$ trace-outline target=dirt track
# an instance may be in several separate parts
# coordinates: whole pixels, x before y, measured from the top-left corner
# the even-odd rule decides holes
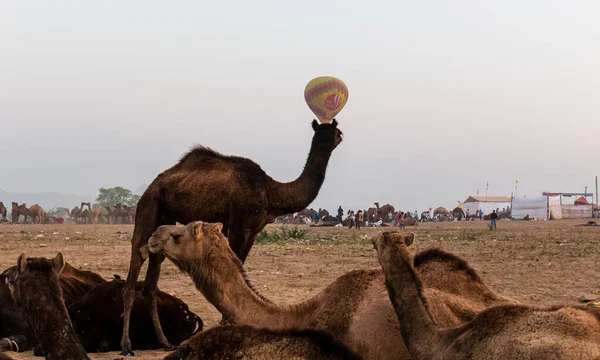
[[[600,228],[575,227],[585,220],[520,222],[498,221],[498,231],[491,232],[487,228],[487,222],[430,223],[409,229],[417,234],[417,242],[412,248],[416,251],[432,247],[439,247],[465,258],[480,274],[486,283],[497,292],[523,302],[540,306],[575,302],[585,293],[599,294],[600,274],[597,270],[600,247]],[[345,228],[305,228],[309,230],[304,239],[298,240],[291,239],[282,244],[255,245],[246,263],[249,278],[267,297],[277,303],[289,304],[301,301],[316,293],[340,275],[350,270],[378,266],[369,238],[382,229],[349,230]],[[14,264],[20,253],[24,252],[29,256],[54,257],[58,251],[63,252],[67,261],[76,267],[94,271],[109,279],[114,273],[126,277],[130,251],[130,238],[134,226],[115,225],[0,225],[0,268],[4,269]],[[168,260],[164,262],[159,288],[176,296],[188,303],[191,309],[203,318],[206,328],[216,325],[222,316],[196,290],[186,275],[180,273]],[[137,351],[137,359],[160,359],[167,353],[159,351],[143,352]],[[113,359],[121,357],[116,353],[90,354],[91,359]],[[10,355],[17,359],[34,359],[32,352]],[[269,232],[279,232],[278,225],[270,225]]]

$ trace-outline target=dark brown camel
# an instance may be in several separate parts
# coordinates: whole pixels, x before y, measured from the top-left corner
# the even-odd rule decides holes
[[[17,263],[17,271],[13,271],[8,278],[9,285],[15,302],[24,310],[32,330],[38,342],[42,344],[45,358],[50,360],[55,359],[74,360],[89,359],[80,343],[74,331],[65,306],[59,279],[59,275],[66,264],[60,252],[55,258],[50,260],[43,258],[27,258],[22,253]]]
[[[9,291],[6,281],[8,279],[18,271],[16,265],[5,270],[0,276],[0,339],[0,352],[5,350],[20,351],[27,351],[35,345],[34,337],[32,335],[25,315],[22,308],[15,303]],[[101,276],[93,272],[75,269],[69,263],[65,263],[63,270],[59,275],[59,280],[62,291],[65,306],[68,307],[73,303],[84,297],[87,293],[97,285],[106,282]],[[34,353],[42,357],[43,351],[39,345]]]
[[[72,219],[76,222],[77,222],[83,209],[76,206],[71,210],[70,215],[71,219]]]
[[[191,222],[200,219],[224,224],[222,231],[229,239],[232,249],[242,262],[246,259],[256,236],[268,223],[272,223],[279,216],[303,210],[315,199],[325,178],[326,169],[332,152],[342,140],[342,133],[337,127],[335,118],[332,123],[319,124],[315,119],[312,123],[314,134],[310,151],[303,171],[297,179],[288,183],[277,182],[265,173],[258,164],[246,158],[222,155],[208,148],[200,146],[185,154],[177,164],[157,176],[144,193],[138,203],[132,243],[130,266],[126,286],[123,291],[124,307],[122,355],[133,354],[129,338],[129,317],[135,294],[134,287],[145,259],[140,251],[159,225]],[[165,257],[161,254],[151,254],[145,281],[144,295],[151,312],[155,329],[160,342],[168,349],[173,348],[167,341],[160,326],[154,294],[160,273],[160,267]]]
[[[116,351],[120,349],[120,342],[122,335],[122,323],[121,314],[123,307],[121,296],[125,281],[117,277],[113,281],[100,283],[77,301],[68,306],[68,311],[75,330],[84,349],[88,352],[95,352]],[[195,333],[203,329],[203,323],[200,317],[190,311],[188,305],[179,299],[157,289],[157,304],[162,326],[170,342],[178,345]],[[137,282],[136,287],[136,297],[131,317],[131,338],[133,349],[155,349],[162,346],[158,343],[149,312],[145,305],[142,294],[143,282]]]
[[[357,360],[363,359],[329,333],[324,331],[304,329],[300,330],[283,330],[259,329],[249,326],[219,326],[196,335],[186,342],[176,351],[168,355],[165,360],[227,359],[278,359]]]
[[[1,201],[0,203],[0,214],[2,218],[2,220],[6,220],[7,216],[7,209]]]

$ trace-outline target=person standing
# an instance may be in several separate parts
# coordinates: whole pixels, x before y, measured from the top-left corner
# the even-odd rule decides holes
[[[343,221],[343,214],[344,212],[341,206],[342,205],[340,205],[337,211],[337,215],[338,219],[340,222],[341,224]]]
[[[405,216],[402,212],[402,214],[400,214],[399,223],[400,229],[404,229],[405,227]]]
[[[481,209],[479,209],[478,213],[480,221],[482,220],[483,216],[483,210]]]
[[[394,216],[394,227],[398,227],[399,225],[399,217],[400,219],[399,211],[395,211]]]
[[[498,217],[498,213],[497,215],[496,210],[494,210],[490,216],[491,221],[490,228],[494,229],[498,228],[496,226],[496,221]]]
[[[356,215],[355,222],[356,229],[360,230],[361,225],[363,220],[363,214],[362,210],[359,210]]]
[[[418,212],[416,209],[413,214],[413,217],[416,219],[418,219]]]
[[[353,229],[352,228],[354,224],[354,211],[349,210],[348,223],[349,229]]]
[[[466,219],[469,220],[470,214],[470,212],[468,208],[466,211]]]

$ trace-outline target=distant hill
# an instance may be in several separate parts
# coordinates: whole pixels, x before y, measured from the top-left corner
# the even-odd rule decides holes
[[[54,207],[66,207],[71,208],[75,206],[79,206],[82,201],[87,202],[94,202],[96,197],[91,195],[85,196],[72,194],[46,193],[31,193],[11,194],[0,189],[0,201],[10,210],[12,202],[25,203],[29,206],[37,203],[46,210],[50,210]]]
[[[133,192],[136,195],[143,195],[143,194],[148,187],[149,186],[148,184],[144,184],[135,189]]]

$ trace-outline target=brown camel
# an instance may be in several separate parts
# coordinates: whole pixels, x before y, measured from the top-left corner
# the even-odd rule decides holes
[[[63,256],[59,253],[54,259],[50,260],[43,258],[26,258],[24,253],[20,255],[17,262],[17,269],[7,279],[15,302],[24,310],[32,330],[38,342],[42,344],[43,351],[46,359],[89,359],[80,343],[74,331],[65,306],[59,279],[59,275],[65,265]]]
[[[522,305],[499,305],[488,308],[479,313],[475,318],[462,326],[445,329],[434,322],[428,300],[424,295],[424,288],[420,276],[414,269],[412,256],[408,249],[414,239],[412,232],[405,237],[396,232],[386,232],[378,236],[374,241],[380,263],[384,271],[390,299],[393,304],[401,326],[402,337],[414,360],[429,359],[594,359],[600,358],[600,312],[595,309],[568,306],[547,309],[543,309]]]
[[[444,207],[439,207],[434,210],[433,215],[434,216],[438,215],[443,216],[448,218],[451,217],[452,214]]]
[[[395,211],[395,209],[392,205],[388,204],[385,205],[380,207],[379,203],[375,201],[376,209],[376,220],[380,219],[384,222],[389,222],[388,214],[392,213],[393,215]]]
[[[248,326],[218,326],[207,331],[199,333],[187,341],[176,351],[167,356],[165,360],[227,359],[262,359],[266,360],[275,359],[331,359],[358,360],[363,359],[337,340],[327,332],[315,330],[280,330],[258,329]]]
[[[35,222],[39,219],[40,224],[44,223],[45,215],[45,213],[42,207],[37,204],[33,204],[28,210],[27,209],[28,215],[32,220],[32,223],[37,223]]]
[[[12,202],[12,211],[11,209],[12,217],[12,222],[16,224],[18,223],[19,219],[19,218],[22,214],[24,217],[24,223],[27,223],[27,218],[29,214],[27,206],[25,203],[18,205],[18,203],[14,202]]]
[[[307,207],[317,196],[325,177],[326,169],[332,152],[342,140],[342,133],[337,127],[335,118],[331,123],[319,124],[315,119],[312,123],[314,134],[306,165],[300,176],[294,181],[287,183],[277,182],[265,173],[258,164],[246,158],[222,155],[208,148],[200,146],[185,154],[177,164],[157,176],[144,193],[138,202],[135,225],[132,241],[132,252],[126,286],[123,291],[124,305],[122,355],[132,354],[129,338],[129,318],[134,296],[134,287],[144,260],[140,251],[157,227],[164,224],[187,223],[198,219],[224,222],[223,233],[228,235],[231,246],[242,262],[246,259],[256,236],[267,224],[275,221],[276,217],[297,212]],[[161,329],[154,296],[164,256],[160,254],[151,254],[145,280],[144,294],[151,312],[158,338],[167,349],[172,349]]]
[[[452,216],[460,221],[461,219],[466,217],[463,209],[459,207],[457,207],[452,210]]]
[[[257,293],[247,281],[241,261],[236,257],[222,233],[222,225],[197,221],[188,225],[166,225],[158,228],[148,242],[150,252],[163,254],[182,270],[191,276],[200,292],[222,313],[224,318],[237,325],[248,325],[273,329],[308,328],[328,331],[366,359],[408,359],[409,355],[402,341],[398,322],[385,289],[383,273],[380,269],[352,271],[340,277],[321,292],[308,300],[292,306],[278,306]],[[446,270],[445,281],[433,282],[432,287],[426,289],[436,317],[443,326],[459,325],[486,306],[506,301],[489,291],[467,264],[463,261],[437,250],[425,251],[419,259],[419,267],[423,268],[429,278]],[[464,281],[463,288],[469,291],[464,300],[461,296],[459,283]],[[445,282],[450,286],[448,292],[444,291]],[[477,308],[470,308],[473,302]],[[438,270],[434,264],[440,264]]]
[[[1,201],[0,203],[0,214],[2,218],[2,220],[6,220],[7,216],[7,209]]]
[[[83,209],[78,207],[79,206],[76,206],[71,210],[70,215],[71,219],[75,221],[76,222],[79,220],[80,216],[81,213]]]
[[[91,211],[93,215],[93,222],[94,224],[98,224],[99,222],[103,221],[103,217],[102,210],[99,204],[93,204],[91,208]]]

